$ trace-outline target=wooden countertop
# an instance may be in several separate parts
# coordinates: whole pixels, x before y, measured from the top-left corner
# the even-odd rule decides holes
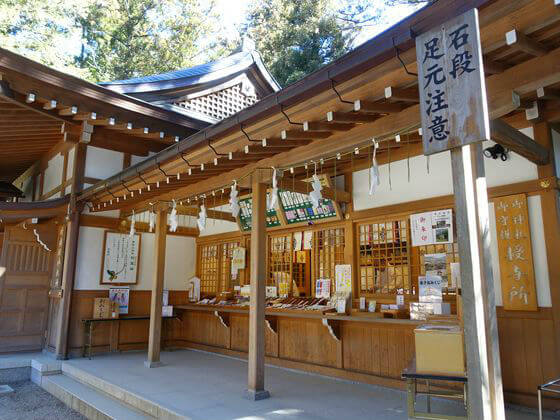
[[[266,316],[272,316],[296,318],[337,320],[354,322],[377,323],[399,324],[410,325],[420,325],[426,322],[406,319],[383,318],[382,314],[378,312],[374,313],[362,312],[354,312],[350,315],[344,315],[331,312],[323,312],[315,310],[281,309],[279,308],[267,308],[265,312]],[[209,312],[248,314],[249,310],[249,306],[214,305],[198,304],[188,304],[184,305],[177,305],[173,307],[178,309]]]

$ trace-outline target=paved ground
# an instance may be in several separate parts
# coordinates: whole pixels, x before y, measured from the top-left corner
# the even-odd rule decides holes
[[[148,369],[142,365],[147,355],[143,352],[132,352],[119,354],[95,356],[92,360],[84,359],[74,359],[67,362],[94,374],[99,377],[196,420],[200,419],[241,420],[285,419],[294,420],[358,419],[397,420],[407,419],[405,393],[401,391],[375,386],[354,383],[272,367],[266,367],[266,389],[270,391],[271,399],[253,402],[244,399],[243,394],[247,379],[247,365],[245,361],[199,352],[183,350],[162,353],[163,367]],[[455,414],[462,414],[462,406],[452,401],[440,400],[432,404],[433,409]],[[508,420],[534,420],[537,412],[526,412],[509,409],[507,416]]]
[[[69,408],[63,403],[38,386],[29,381],[20,381],[7,384],[13,388],[15,392],[7,394],[0,395],[0,420],[86,420],[83,416]]]

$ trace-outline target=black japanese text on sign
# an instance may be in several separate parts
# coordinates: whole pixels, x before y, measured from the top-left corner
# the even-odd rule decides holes
[[[489,139],[490,135],[486,94],[479,33],[478,14],[476,8],[471,10],[417,37],[416,44],[423,142],[424,154],[429,155],[475,142]]]

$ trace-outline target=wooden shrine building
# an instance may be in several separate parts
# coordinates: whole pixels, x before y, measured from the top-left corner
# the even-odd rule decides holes
[[[486,391],[469,388],[471,418],[503,418],[502,390],[506,402],[535,407],[537,386],[560,376],[560,229],[557,168],[560,134],[560,6],[557,0],[438,0],[298,82],[281,89],[265,69],[257,53],[246,49],[213,63],[160,75],[93,85],[0,49],[0,181],[10,182],[26,196],[0,204],[3,233],[1,266],[8,267],[0,286],[0,350],[45,349],[61,358],[80,357],[86,345],[82,320],[91,317],[95,298],[108,297],[109,286],[128,287],[128,315],[149,315],[150,319],[97,328],[88,346],[95,351],[148,349],[147,367],[160,363],[160,346],[199,349],[249,359],[248,392],[252,398],[266,397],[264,363],[390,387],[405,387],[400,375],[415,355],[414,331],[424,320],[410,319],[409,308],[420,299],[421,278],[438,269],[446,279],[441,296],[456,321],[464,323],[468,380]],[[425,157],[423,145],[416,38],[472,9],[477,9],[486,92],[473,92],[487,101],[491,140],[463,148],[460,174],[456,149]],[[343,316],[320,308],[336,290],[339,273],[344,269],[351,293],[350,309]],[[106,274],[114,251],[125,242],[134,249],[131,260],[120,271]],[[181,323],[169,323],[162,334],[163,290]],[[438,220],[430,227],[431,240],[416,235],[423,214]],[[314,174],[322,183],[320,205],[312,204]],[[194,303],[190,281],[199,278],[200,300]],[[457,262],[461,265],[462,285],[455,283],[451,271]],[[545,407],[560,409],[559,399],[545,396]],[[239,215],[231,215],[230,201],[239,204]],[[276,205],[266,204],[275,195]]]

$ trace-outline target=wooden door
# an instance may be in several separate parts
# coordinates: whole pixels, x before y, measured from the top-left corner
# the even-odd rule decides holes
[[[3,240],[2,253],[0,259],[0,267],[5,267],[5,273],[0,279],[0,352],[28,350],[42,350],[47,320],[49,283],[54,253],[48,251],[38,242],[34,232],[34,227],[36,227],[42,241],[47,244],[57,243],[52,239],[57,235],[54,226],[44,225],[30,225],[27,230],[17,226],[6,226]]]

